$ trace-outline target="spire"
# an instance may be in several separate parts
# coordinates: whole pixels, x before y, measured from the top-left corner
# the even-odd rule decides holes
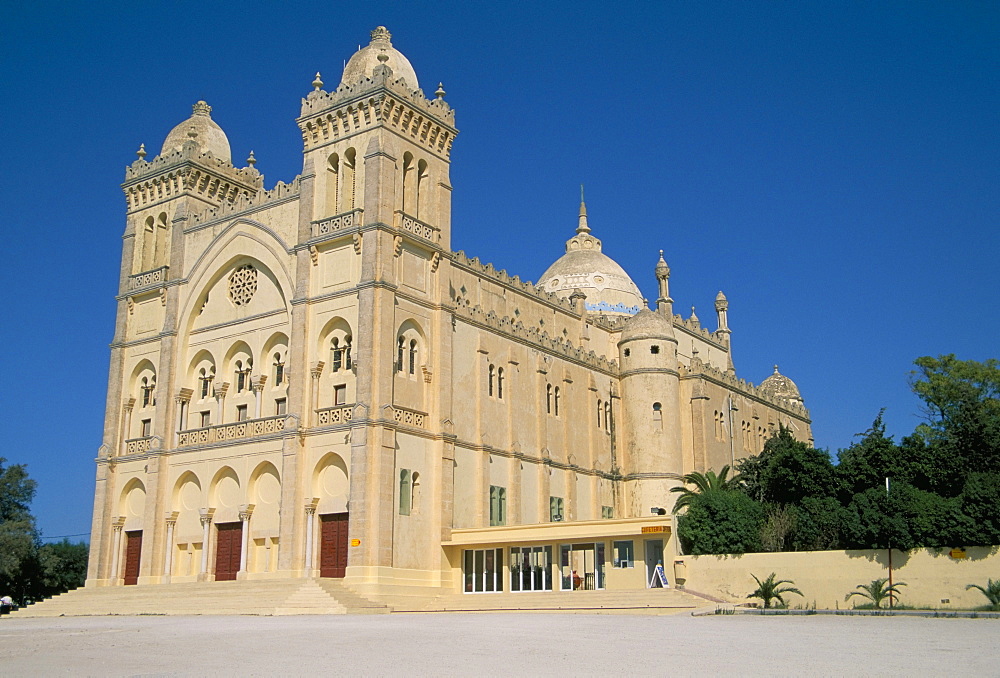
[[[588,224],[586,207],[584,197],[584,188],[582,183],[581,186],[581,199],[579,217],[578,226],[576,230],[577,234],[589,233],[591,229]]]
[[[717,324],[718,322],[717,332],[727,334],[729,333],[727,313],[728,309],[728,300],[724,294],[720,289],[715,301],[715,307],[717,314]]]
[[[668,283],[670,272],[669,267],[663,256],[663,250],[659,250],[659,259],[655,268],[655,273],[658,283],[658,289],[659,295],[657,301],[657,310],[668,318],[672,318],[673,313],[672,308],[673,301],[670,297]]]

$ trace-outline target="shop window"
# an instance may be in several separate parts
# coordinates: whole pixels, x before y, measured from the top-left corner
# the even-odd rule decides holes
[[[492,548],[490,549],[475,549],[465,550],[463,554],[463,569],[464,591],[468,593],[493,592],[503,591],[503,548]]]
[[[499,526],[506,525],[506,488],[498,486],[490,486],[490,526]]]
[[[626,541],[615,541],[613,544],[613,567],[618,568],[634,568],[634,544],[632,540]]]

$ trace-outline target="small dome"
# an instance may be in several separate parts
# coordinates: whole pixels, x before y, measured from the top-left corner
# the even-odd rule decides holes
[[[644,307],[634,316],[625,323],[619,343],[639,339],[669,339],[674,336],[672,324],[664,315]]]
[[[210,152],[217,158],[231,162],[231,149],[227,136],[218,124],[213,121],[210,116],[212,108],[204,101],[198,101],[193,107],[193,113],[191,117],[173,128],[166,138],[161,151],[161,155],[181,150],[185,143],[192,140],[197,143],[201,152]]]
[[[639,289],[620,265],[602,252],[602,241],[590,234],[585,205],[581,204],[577,234],[566,243],[566,253],[552,264],[540,277],[535,287],[567,298],[577,289],[586,294],[586,306],[588,311],[615,315],[633,315],[645,306]]]
[[[779,373],[777,364],[775,365],[773,374],[768,377],[760,384],[759,389],[766,394],[772,397],[780,398],[801,404],[803,403],[800,393],[795,383],[789,378]]]
[[[420,88],[415,71],[406,57],[392,46],[390,33],[384,26],[380,26],[371,32],[371,41],[369,45],[360,49],[350,58],[345,67],[341,81],[341,85],[351,85],[367,77],[371,77],[374,70],[381,63],[378,58],[381,53],[387,56],[385,63],[392,71],[394,79],[403,79],[409,87],[415,90]]]

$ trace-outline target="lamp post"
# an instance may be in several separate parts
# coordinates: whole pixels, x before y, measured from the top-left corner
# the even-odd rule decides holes
[[[888,533],[887,534],[888,566],[889,601],[890,610],[893,609],[894,601],[894,595],[892,589],[893,584],[892,561],[892,551],[891,544]],[[888,503],[890,488],[890,481],[889,477],[885,477],[885,482],[887,501]]]

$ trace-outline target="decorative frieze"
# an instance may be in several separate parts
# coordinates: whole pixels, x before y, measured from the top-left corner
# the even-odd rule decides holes
[[[421,428],[425,428],[426,417],[426,413],[421,412],[414,410],[397,406],[393,406],[394,415],[394,421],[400,424]]]

